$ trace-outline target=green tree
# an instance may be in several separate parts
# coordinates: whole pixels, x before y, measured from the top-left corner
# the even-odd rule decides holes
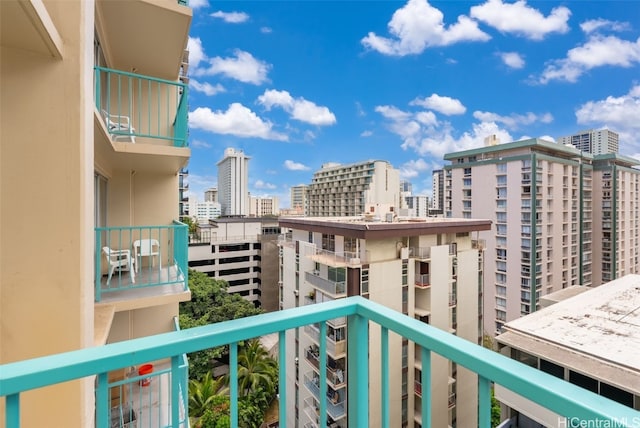
[[[189,381],[189,414],[194,417],[198,418],[203,416],[205,411],[212,408],[220,402],[219,397],[227,395],[229,391],[226,380],[223,376],[215,380],[209,371],[201,380],[195,380],[193,379]]]
[[[239,390],[241,395],[246,396],[252,392],[263,391],[269,395],[274,394],[277,380],[278,370],[277,362],[271,357],[257,339],[253,339],[246,342],[239,352],[238,357],[238,374]]]
[[[259,314],[264,312],[238,295],[232,295],[227,292],[228,285],[226,281],[216,280],[201,272],[189,270],[189,286],[191,293],[191,301],[181,302],[179,308],[180,329],[185,329]],[[227,352],[225,347],[218,347],[204,350],[189,354],[189,371],[191,379],[201,380],[212,368],[212,361]]]
[[[491,388],[491,424],[492,428],[497,427],[501,422],[501,410],[500,403],[495,397],[494,392],[494,388]]]

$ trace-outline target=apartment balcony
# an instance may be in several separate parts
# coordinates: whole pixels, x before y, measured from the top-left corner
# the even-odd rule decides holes
[[[431,258],[430,253],[431,247],[412,247],[410,248],[409,249],[409,257],[410,257],[422,260],[428,260]]]
[[[336,334],[335,330],[332,332],[327,329],[326,340],[326,349],[333,359],[339,359],[345,356],[346,352],[346,338]],[[320,330],[317,324],[304,325],[304,331],[316,344],[320,344]]]
[[[101,46],[109,65],[120,70],[136,70],[140,73],[171,80],[177,79],[185,59],[183,55],[186,47],[192,18],[192,11],[186,0],[131,0],[126,2],[103,0],[97,0],[95,5],[96,11],[96,27]]]
[[[171,225],[145,226],[101,227],[95,228],[95,302],[120,306],[122,310],[136,308],[136,300],[144,307],[149,298],[171,301],[185,301],[190,299],[188,284],[188,228],[185,224],[175,221]]]
[[[320,403],[325,402],[327,415],[335,421],[339,421],[347,416],[346,409],[346,400],[335,391],[327,387],[322,388],[325,392],[326,399],[321,401],[320,397],[322,392],[321,389],[321,379],[313,371],[303,376],[305,387],[312,393],[315,400]]]
[[[315,272],[305,272],[305,280],[313,286],[334,297],[342,297],[346,296],[346,283],[343,281],[338,281],[338,282],[322,278],[319,274]]]
[[[54,21],[42,1],[31,1],[7,0],[0,2],[0,16],[2,16],[2,25],[0,25],[0,38],[2,46],[10,47],[31,52],[48,57],[52,57],[56,59],[61,59],[64,48],[64,40],[55,26]]]
[[[97,428],[111,427],[108,373],[127,367],[142,365],[150,361],[171,361],[169,372],[172,379],[182,379],[183,354],[219,346],[230,345],[230,410],[232,427],[238,424],[237,354],[239,342],[273,333],[279,333],[279,355],[284,355],[287,348],[287,331],[343,316],[349,318],[347,373],[348,397],[354,397],[341,407],[328,399],[321,399],[328,391],[326,373],[319,373],[317,386],[310,377],[308,388],[317,399],[319,426],[326,426],[330,412],[339,410],[348,416],[349,425],[355,427],[370,426],[370,413],[380,415],[382,428],[393,426],[389,420],[391,401],[389,390],[391,376],[400,378],[401,368],[390,365],[390,352],[398,352],[389,348],[389,333],[395,333],[420,347],[420,361],[429,361],[435,353],[478,374],[478,427],[485,428],[491,427],[491,383],[499,385],[557,414],[571,419],[572,425],[597,421],[614,426],[625,420],[627,428],[640,418],[640,412],[497,353],[406,316],[384,306],[358,296],[317,304],[312,312],[302,307],[142,338],[102,346],[0,365],[0,396],[4,397],[5,424],[7,428],[20,428],[21,419],[28,424],[30,414],[38,412],[37,404],[29,400],[29,391],[88,377],[96,380],[95,421]],[[430,364],[422,364],[422,397],[419,414],[421,427],[431,427],[430,415],[441,409],[432,409],[430,395],[432,390]],[[184,427],[184,412],[180,409],[184,399],[179,386],[173,383],[166,403],[169,407],[167,427]],[[279,358],[279,390],[281,403],[287,403],[287,396],[296,392],[286,389],[288,374],[296,368],[287,364],[287,358]],[[369,370],[380,370],[381,383],[369,389]],[[51,390],[51,399],[74,410],[79,402],[67,402],[65,397],[58,397]],[[281,427],[294,410],[283,405],[279,409]],[[376,344],[369,340],[369,325],[381,332],[380,342]],[[380,355],[380,364],[370,365],[368,354]],[[370,409],[370,398],[379,398],[379,406]],[[64,426],[64,421],[50,419],[50,426]],[[86,414],[93,414],[93,409],[77,409]]]
[[[357,267],[368,262],[368,257],[364,254],[346,251],[339,253],[332,251],[320,249],[316,248],[313,253],[307,256],[309,258],[314,261],[328,266],[337,267]]]
[[[187,142],[188,134],[188,86],[180,82],[160,79],[156,77],[101,67],[95,67],[94,79],[95,91],[94,149],[96,158],[104,169],[118,168],[143,171],[166,172],[177,174],[186,166],[190,156]],[[137,0],[123,3],[137,3]]]
[[[335,360],[330,357],[327,358],[326,376],[330,386],[335,389],[344,388],[346,385],[345,381],[346,379],[344,371]],[[320,371],[320,362],[319,349],[315,346],[311,346],[305,352],[305,359],[315,370],[318,374]],[[344,362],[344,359],[339,360]]]
[[[431,284],[430,279],[430,275],[428,274],[418,274],[420,275],[416,275],[415,282],[415,286],[422,289],[430,288]]]

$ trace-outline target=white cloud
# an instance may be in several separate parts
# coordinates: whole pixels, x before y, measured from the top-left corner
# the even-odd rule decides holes
[[[239,137],[248,138],[255,137],[270,140],[287,141],[288,137],[284,134],[279,133],[273,130],[273,124],[268,121],[264,121],[248,108],[239,103],[232,103],[226,111],[213,111],[206,107],[199,107],[189,113],[189,123],[190,127],[207,131],[214,133],[233,135]]]
[[[547,124],[553,122],[553,116],[549,113],[545,113],[541,115],[537,115],[531,112],[529,112],[523,115],[519,114],[512,114],[508,116],[503,116],[490,112],[476,111],[473,113],[473,117],[483,122],[489,122],[502,123],[506,128],[514,130],[518,129],[521,125],[530,125],[534,123],[539,122]]]
[[[627,94],[619,97],[609,96],[602,100],[590,101],[580,106],[576,112],[577,123],[584,125],[600,127],[606,127],[620,134],[620,150],[627,153],[640,151],[640,109],[640,84],[636,84]]]
[[[445,26],[442,12],[429,4],[427,0],[409,0],[403,7],[395,11],[388,25],[388,30],[391,36],[390,38],[379,36],[372,31],[360,41],[365,47],[379,52],[386,55],[402,56],[412,54],[418,54],[430,47],[445,46],[466,41],[484,41],[489,40],[490,36],[480,30],[476,22],[461,14],[456,23]]]
[[[362,137],[369,137],[373,135],[373,132],[369,130],[367,130],[363,131],[360,135]]]
[[[499,55],[504,64],[511,68],[518,69],[523,68],[525,64],[524,60],[520,54],[516,52],[503,52],[498,54]]]
[[[246,22],[249,18],[249,15],[243,12],[229,12],[217,11],[210,14],[210,16],[221,19],[227,23],[234,23],[234,24]]]
[[[190,173],[188,177],[189,185],[189,196],[194,196],[197,200],[202,201],[204,200],[204,191],[209,188],[217,186],[217,176],[205,175],[201,175]]]
[[[196,38],[188,37],[187,49],[189,52],[189,62],[190,66],[196,68],[201,61],[205,61],[207,58],[204,52],[200,38]]]
[[[285,160],[284,165],[284,166],[287,170],[296,171],[306,171],[311,169],[307,166],[301,163],[298,163],[294,161],[290,160]]]
[[[204,141],[198,140],[193,140],[189,142],[189,146],[193,148],[200,148],[207,149],[212,147],[212,145]]]
[[[513,3],[503,3],[502,0],[489,0],[482,5],[470,7],[470,16],[483,22],[491,26],[504,33],[509,33],[519,35],[534,40],[541,40],[547,35],[551,33],[565,33],[569,31],[569,27],[567,22],[572,12],[568,8],[561,6],[552,9],[550,14],[546,17],[538,10],[527,5],[526,0],[520,0]]]
[[[321,126],[332,125],[336,123],[335,115],[326,107],[318,105],[301,97],[297,98],[293,98],[287,91],[267,90],[258,98],[258,102],[268,110],[275,106],[281,107],[294,119],[311,124]]]
[[[205,83],[201,83],[194,79],[190,79],[189,86],[196,91],[204,93],[209,96],[213,96],[221,92],[225,92],[225,88],[220,84],[212,85],[206,82]]]
[[[232,78],[245,83],[249,83],[259,85],[268,81],[267,75],[272,65],[254,58],[250,53],[237,49],[234,53],[235,57],[229,57],[225,58],[219,57],[215,57],[209,60],[209,67],[200,69],[194,71],[194,75],[212,75],[221,74],[227,77]]]
[[[627,22],[612,21],[599,18],[598,19],[590,20],[584,22],[580,24],[581,29],[586,33],[589,34],[600,30],[604,30],[608,29],[612,31],[624,31],[630,29],[630,24]]]
[[[208,7],[209,5],[207,0],[190,0],[189,3],[189,7],[195,10],[196,9],[202,8],[204,7]]]
[[[268,27],[265,26],[260,28],[260,32],[264,34],[268,34],[272,33],[273,30],[269,27]]]
[[[602,36],[594,33],[586,43],[568,51],[567,58],[551,61],[547,66],[538,80],[539,83],[545,84],[553,80],[561,80],[574,83],[583,74],[589,70],[597,67],[608,66],[630,67],[640,62],[640,37],[634,42],[621,39],[614,36]]]
[[[424,161],[423,159],[419,158],[420,159],[408,161],[399,168],[400,172],[400,177],[403,179],[411,179],[416,177],[420,174],[431,169],[431,166]]]
[[[435,93],[428,97],[423,99],[416,98],[408,104],[413,105],[418,105],[438,112],[447,115],[457,115],[466,113],[466,108],[459,100],[445,96],[440,96]]]
[[[257,189],[265,189],[272,190],[277,188],[277,186],[271,183],[265,182],[264,181],[259,179],[254,183],[254,187]]]
[[[455,136],[456,132],[449,122],[442,122],[427,125],[416,120],[417,113],[405,112],[393,106],[378,106],[375,110],[386,118],[388,129],[402,139],[401,147],[405,150],[413,150],[420,156],[430,155],[439,158],[450,152],[480,147],[484,145],[484,138],[495,133],[501,141],[506,142],[514,141],[507,130],[501,128],[493,121],[483,121],[473,124],[472,130],[464,133],[460,136]]]

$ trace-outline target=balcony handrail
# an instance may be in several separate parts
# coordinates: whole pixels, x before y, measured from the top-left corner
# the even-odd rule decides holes
[[[119,129],[110,130],[110,134],[117,136],[135,136],[172,141],[174,147],[188,147],[188,85],[179,81],[175,81],[99,66],[94,66],[95,104],[99,112],[104,110],[107,114],[128,118],[132,126],[125,129]],[[115,76],[113,85],[110,76]]]
[[[279,352],[286,356],[286,330],[343,316],[349,317],[348,350],[353,357],[348,359],[347,378],[348,396],[353,397],[348,407],[349,422],[355,426],[369,426],[369,362],[367,357],[369,350],[369,322],[381,325],[381,365],[382,369],[381,408],[383,415],[383,426],[389,426],[388,416],[389,400],[389,361],[388,332],[394,332],[421,346],[422,368],[430,366],[424,363],[434,352],[478,374],[479,378],[479,428],[490,427],[490,383],[494,382],[560,415],[584,420],[633,421],[640,417],[640,412],[451,334],[431,326],[359,296],[317,304],[311,312],[305,306],[183,330],[0,365],[0,396],[5,397],[6,427],[11,428],[20,427],[20,393],[54,384],[97,375],[96,423],[99,428],[108,425],[107,390],[107,372],[155,360],[171,358],[172,370],[178,370],[182,354],[229,344],[231,377],[237,378],[237,344],[241,341],[279,332]],[[287,360],[283,357],[279,362],[280,399],[286,403]],[[231,421],[237,424],[238,410],[237,383],[231,382]],[[429,426],[431,413],[430,400],[422,400],[423,426]],[[430,372],[424,369],[421,381],[424,391],[430,391]],[[172,426],[177,428],[180,417],[177,406],[172,406]],[[286,421],[286,406],[280,406],[280,421]],[[172,401],[179,402],[179,391],[176,387],[172,392]],[[320,415],[326,412],[326,400],[320,400]],[[320,373],[321,379],[325,383],[325,373]],[[321,353],[325,346],[321,343]]]

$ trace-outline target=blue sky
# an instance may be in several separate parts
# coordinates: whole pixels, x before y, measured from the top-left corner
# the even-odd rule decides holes
[[[194,13],[189,42],[190,58],[190,192],[202,201],[204,189],[217,185],[217,164],[227,146],[242,150],[249,156],[249,189],[253,196],[279,196],[283,208],[288,207],[290,186],[310,183],[313,174],[326,162],[352,163],[372,159],[386,160],[401,171],[401,178],[412,181],[414,194],[431,194],[431,170],[443,167],[443,154],[481,146],[486,135],[497,134],[503,143],[530,137],[555,138],[585,129],[607,127],[620,133],[620,153],[640,158],[640,1],[434,1],[420,0],[398,1],[233,1],[189,0]]]

